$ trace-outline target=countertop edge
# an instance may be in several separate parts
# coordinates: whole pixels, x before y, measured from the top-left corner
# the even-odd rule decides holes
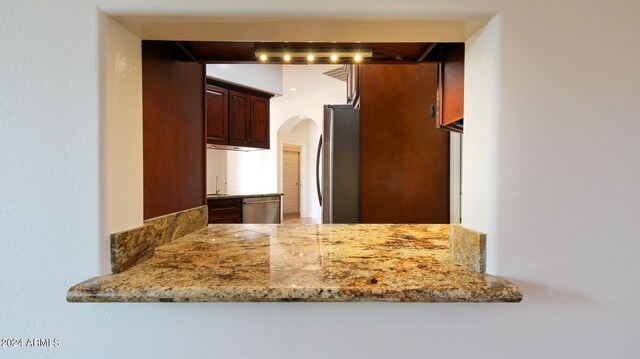
[[[206,197],[208,200],[211,199],[217,199],[238,198],[259,197],[270,197],[279,196],[281,197],[285,195],[282,193],[263,193],[261,194],[207,194]]]
[[[366,293],[361,290],[349,288],[281,288],[261,286],[229,286],[207,289],[198,289],[196,293],[183,290],[159,289],[152,292],[148,291],[130,291],[125,294],[114,291],[91,291],[92,283],[99,281],[101,277],[93,277],[70,288],[67,293],[67,301],[71,303],[105,303],[132,302],[136,303],[173,302],[185,303],[192,302],[386,302],[405,303],[409,302],[438,303],[518,303],[522,301],[523,295],[519,288],[512,283],[502,278],[484,274],[486,276],[501,282],[500,289],[508,288],[507,292],[487,288],[480,292],[468,292],[455,287],[448,291],[431,291],[427,288],[415,288],[400,290],[388,290],[382,289],[376,293]]]
[[[336,292],[337,296],[277,296],[272,297],[252,296],[235,294],[228,296],[219,296],[215,290],[209,295],[202,293],[197,296],[182,296],[170,293],[160,296],[146,294],[138,296],[132,295],[112,294],[104,292],[90,295],[82,291],[77,291],[71,288],[67,294],[67,302],[72,303],[146,303],[169,302],[183,303],[196,302],[300,302],[325,302],[377,302],[400,303],[520,303],[523,298],[519,290],[514,291],[512,296],[485,297],[481,296],[472,298],[441,295],[432,297],[406,298],[391,296],[387,293],[380,295],[355,296]]]

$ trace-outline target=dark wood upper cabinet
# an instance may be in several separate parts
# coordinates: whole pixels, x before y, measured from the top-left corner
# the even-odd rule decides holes
[[[245,93],[234,91],[230,91],[229,122],[229,144],[233,146],[242,146],[251,147],[251,96]]]
[[[444,55],[439,68],[440,74],[438,87],[440,96],[440,112],[437,118],[437,126],[443,128],[457,132],[462,132],[463,127],[464,109],[464,43],[451,45],[448,50]]]
[[[236,85],[228,84],[207,78],[206,93],[207,143],[210,148],[248,151],[270,148],[270,99],[273,95]]]
[[[205,113],[207,125],[207,143],[212,144],[219,144],[224,145],[229,143],[228,100],[229,90],[213,85],[206,85],[206,109]]]
[[[269,149],[270,145],[270,133],[269,126],[270,128],[269,113],[269,99],[263,98],[264,97],[251,96],[251,146],[253,147]]]

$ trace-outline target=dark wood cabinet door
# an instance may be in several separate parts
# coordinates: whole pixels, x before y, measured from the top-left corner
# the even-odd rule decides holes
[[[442,64],[441,89],[442,93],[441,121],[440,126],[447,126],[462,120],[464,115],[464,44],[455,44],[444,57]]]
[[[269,99],[263,98],[264,97],[251,96],[251,142],[252,147],[269,149],[270,145],[269,112]]]
[[[449,223],[449,133],[436,128],[429,112],[430,105],[436,101],[436,79],[437,69],[435,63],[397,64],[389,65],[367,64],[361,65],[360,150],[360,211],[362,223]]]
[[[217,86],[207,85],[206,88],[206,109],[205,113],[207,126],[207,143],[225,145],[229,144],[228,113],[229,106],[228,103],[228,90]]]
[[[208,223],[242,223],[242,198],[233,198],[231,199],[207,199],[208,209]]]
[[[251,146],[251,95],[236,91],[229,91],[229,144],[235,146]]]
[[[218,217],[212,218],[210,216],[209,223],[212,224],[231,224],[242,223],[241,218],[241,214],[237,213],[229,213],[229,214],[217,216]]]
[[[206,194],[206,180],[205,119],[204,115],[205,101],[205,65],[196,63],[175,61],[172,44],[162,41],[146,41],[142,42],[141,54],[142,58],[142,89],[143,201],[143,218],[148,219],[196,207],[203,205]]]

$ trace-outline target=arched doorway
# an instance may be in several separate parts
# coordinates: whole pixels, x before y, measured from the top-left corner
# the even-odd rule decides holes
[[[306,223],[315,223],[320,217],[320,207],[315,198],[314,186],[315,174],[315,154],[314,149],[320,134],[318,125],[310,117],[299,115],[287,119],[277,130],[278,142],[278,190],[285,194],[283,200],[283,210],[285,222],[289,219]]]

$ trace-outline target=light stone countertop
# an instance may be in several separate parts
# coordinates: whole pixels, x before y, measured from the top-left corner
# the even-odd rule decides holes
[[[449,225],[389,225],[355,224],[320,225],[216,224],[201,229],[156,249],[152,257],[120,273],[93,278],[74,286],[68,291],[67,300],[71,302],[206,302],[233,301],[302,301],[317,302],[340,301],[440,302],[519,302],[522,298],[521,292],[515,285],[501,278],[475,272],[451,261],[449,254]]]

